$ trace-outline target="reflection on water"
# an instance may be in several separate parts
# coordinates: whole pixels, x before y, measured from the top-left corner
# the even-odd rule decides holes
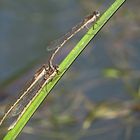
[[[135,3],[138,0],[133,1],[133,8],[131,3],[125,4],[115,15],[90,44],[65,75],[63,80],[59,84],[53,94],[51,94],[23,131],[23,132],[19,138],[36,139],[68,139],[72,140],[93,139],[97,140],[100,139],[126,139],[126,140],[139,138],[138,132],[139,128],[139,112],[140,108],[139,101],[140,87],[139,83],[140,75],[139,43],[139,20],[138,9]],[[28,0],[20,1],[6,1],[0,2],[0,64],[0,81],[1,87],[5,87],[5,93],[12,93],[12,99],[16,90],[21,90],[23,81],[29,77],[32,70],[40,65],[44,62],[46,62],[51,52],[46,52],[46,47],[49,42],[58,38],[68,31],[86,15],[97,9],[99,10],[102,4],[91,0],[73,1],[75,0],[67,1],[62,0],[60,1],[53,0],[43,1],[34,1]],[[71,46],[78,41],[79,37],[78,35],[63,48],[65,48],[57,57],[56,61],[62,59],[70,49],[66,46]],[[24,77],[19,80],[18,81],[19,77]],[[131,7],[131,11],[127,10]]]

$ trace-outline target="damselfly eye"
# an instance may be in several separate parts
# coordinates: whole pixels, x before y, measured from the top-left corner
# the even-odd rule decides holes
[[[94,11],[94,15],[95,13],[96,17],[99,17],[100,16],[100,12],[98,11]]]

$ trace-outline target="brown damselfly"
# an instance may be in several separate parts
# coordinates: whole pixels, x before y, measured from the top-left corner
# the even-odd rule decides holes
[[[3,122],[3,121],[11,116],[17,116],[17,117],[8,128],[8,130],[12,129],[16,124],[20,118],[26,110],[30,105],[34,99],[38,96],[39,93],[42,89],[57,73],[57,69],[53,64],[53,60],[55,56],[61,47],[70,39],[77,33],[81,30],[86,27],[91,23],[94,23],[99,16],[100,15],[99,12],[95,11],[90,15],[83,19],[84,20],[71,29],[71,31],[66,34],[61,38],[51,43],[51,46],[47,46],[48,50],[52,50],[55,49],[55,50],[52,54],[49,60],[49,65],[47,66],[43,65],[35,74],[31,82],[27,88],[26,88],[22,94],[7,111],[4,115],[0,122],[0,126]],[[58,43],[60,44],[57,44]]]
[[[49,64],[52,68],[53,70],[53,60],[58,51],[60,50],[62,46],[64,46],[65,43],[69,40],[76,34],[84,28],[86,28],[84,27],[88,28],[88,25],[95,22],[100,15],[101,14],[97,11],[95,11],[90,15],[89,15],[83,19],[80,23],[73,27],[70,31],[60,38],[52,42],[51,42],[49,46],[47,46],[47,50],[52,50],[56,49],[55,50],[50,58],[50,64]]]
[[[55,69],[53,69],[49,66],[47,66],[43,65],[34,75],[34,76],[31,81],[28,87],[26,88],[22,94],[14,103],[6,112],[2,118],[0,122],[0,126],[2,124],[4,120],[11,117],[18,116],[18,120],[17,118],[8,129],[8,130],[13,128],[14,127],[16,123],[22,115],[24,112],[28,107],[34,98],[38,95],[39,91],[43,88],[46,83],[50,81],[57,72],[57,70]]]

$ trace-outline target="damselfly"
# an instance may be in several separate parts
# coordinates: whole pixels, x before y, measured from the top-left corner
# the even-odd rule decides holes
[[[8,110],[4,115],[0,122],[0,126],[2,124],[5,119],[10,117],[20,115],[17,117],[19,118],[15,120],[14,123],[12,123],[8,129],[12,129],[16,123],[19,119],[20,117],[27,108],[32,101],[34,97],[35,98],[38,94],[39,92],[44,86],[48,81],[50,81],[57,72],[55,68],[55,70],[51,69],[51,67],[43,65],[35,74],[32,80],[29,85],[22,94]]]
[[[45,65],[38,70],[35,74],[31,82],[28,87],[27,87],[23,93],[16,101],[8,110],[4,115],[0,122],[0,126],[2,124],[5,119],[11,116],[16,116],[18,115],[17,119],[12,123],[8,129],[9,130],[13,128],[16,124],[20,118],[32,102],[38,95],[39,93],[42,89],[57,73],[57,68],[52,64],[53,62],[53,60],[56,54],[63,45],[71,38],[82,29],[85,27],[87,27],[87,25],[96,21],[97,17],[99,17],[100,13],[96,11],[92,14],[88,16],[80,23],[74,27],[73,26],[72,30],[65,35],[60,39],[54,42],[53,41],[53,46],[51,45],[52,46],[47,48],[50,50],[51,49],[56,49],[51,56],[49,62],[49,66],[46,67]],[[58,43],[59,42],[61,44],[57,45],[56,42]],[[56,47],[53,47],[54,46]]]
[[[90,23],[94,23],[100,15],[101,14],[97,11],[94,11],[92,14],[84,18],[84,20],[71,29],[72,30],[59,39],[52,42],[47,48],[49,50],[57,49],[53,52],[53,53],[51,57],[50,58],[50,64],[49,64],[52,68],[53,70],[53,60],[55,56],[61,47],[70,39],[77,33],[83,29],[83,28],[87,27]]]

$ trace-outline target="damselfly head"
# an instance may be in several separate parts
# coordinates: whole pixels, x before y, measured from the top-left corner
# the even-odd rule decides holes
[[[99,16],[100,16],[100,12],[98,11],[94,11],[91,15],[87,16],[84,20],[85,23],[88,24],[96,21]]]
[[[100,12],[98,11],[94,11],[93,14],[93,16],[99,17],[100,16]]]

